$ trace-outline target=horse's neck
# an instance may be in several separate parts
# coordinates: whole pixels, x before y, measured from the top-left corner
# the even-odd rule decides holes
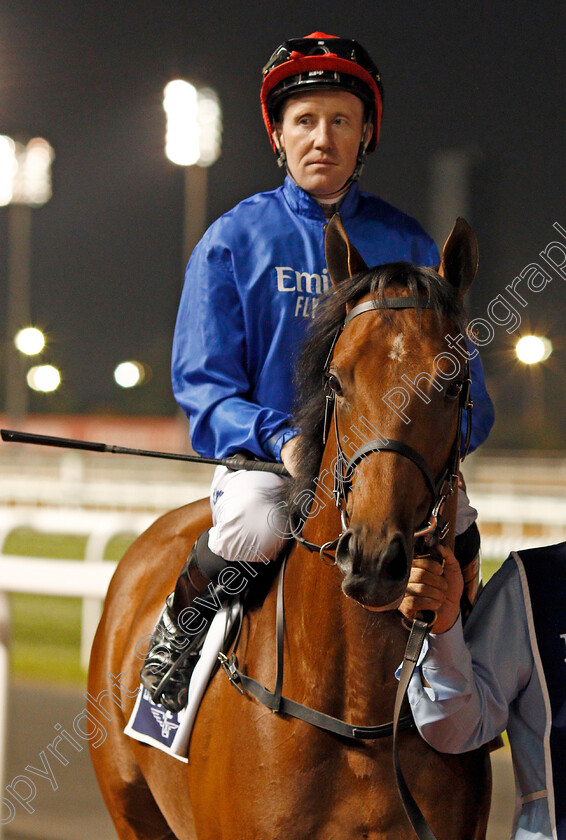
[[[396,688],[395,671],[401,661],[406,637],[399,614],[395,611],[379,613],[364,609],[360,604],[345,596],[342,590],[342,574],[336,566],[327,566],[318,555],[298,546],[296,561],[290,567],[294,581],[291,605],[298,599],[306,615],[301,623],[305,645],[310,634],[315,634],[317,661],[309,665],[319,672],[322,663],[330,677],[338,705],[342,705],[348,717],[370,713],[374,719],[384,701],[388,706]],[[332,497],[333,481],[333,462],[336,450],[334,441],[330,440],[325,451],[317,484],[313,508],[316,514],[308,519],[303,530],[306,539],[319,545],[333,541],[342,531],[339,511]]]
[[[364,609],[361,605],[345,596],[341,588],[342,574],[336,566],[326,566],[318,556],[297,545],[290,559],[286,575],[285,592],[287,639],[291,667],[285,674],[285,692],[329,713],[359,724],[380,723],[391,721],[396,687],[395,670],[401,663],[407,635],[396,612],[375,613]],[[322,697],[326,698],[322,707],[317,701]]]

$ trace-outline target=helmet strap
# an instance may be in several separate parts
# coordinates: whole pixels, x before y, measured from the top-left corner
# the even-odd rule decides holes
[[[367,149],[371,136],[372,120],[370,114],[366,122],[364,128],[358,151],[355,168],[350,179],[352,182],[358,180],[361,175],[367,158]]]
[[[287,164],[287,160],[285,151],[281,143],[279,131],[275,126],[273,134],[273,139],[277,155],[277,164],[279,168],[284,168],[291,174],[288,169]]]

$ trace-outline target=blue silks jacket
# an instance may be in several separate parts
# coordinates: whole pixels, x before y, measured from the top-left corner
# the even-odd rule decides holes
[[[316,307],[318,296],[330,286],[324,253],[324,216],[320,206],[288,177],[280,188],[249,197],[211,225],[193,252],[188,265],[174,333],[172,360],[172,383],[176,399],[189,418],[192,444],[201,456],[221,458],[242,450],[262,459],[280,460],[281,445],[297,432],[292,427],[293,379],[296,357]],[[426,267],[440,264],[436,245],[415,220],[379,198],[363,192],[353,184],[339,209],[348,234],[369,267],[402,259]],[[474,409],[471,449],[484,442],[493,423],[493,407],[486,389],[479,355],[471,361]]]

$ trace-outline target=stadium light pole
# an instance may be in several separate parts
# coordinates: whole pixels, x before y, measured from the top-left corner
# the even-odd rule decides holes
[[[177,79],[168,83],[164,90],[163,105],[167,119],[165,150],[167,158],[177,165],[184,167],[183,253],[183,270],[194,247],[203,234],[206,220],[207,188],[207,169],[220,157],[222,126],[222,112],[217,94],[210,88],[197,88],[185,80]]]
[[[30,254],[32,209],[44,205],[51,198],[51,164],[54,157],[53,149],[44,138],[34,138],[25,144],[8,136],[0,135],[0,206],[8,206],[8,283],[5,354],[5,411],[10,420],[19,421],[25,416],[28,406],[28,394],[23,359],[13,341],[21,330],[30,326]]]
[[[530,375],[524,385],[525,390],[524,403],[524,417],[534,428],[535,432],[543,432],[547,421],[544,379],[544,362],[549,358],[553,351],[553,344],[546,336],[526,335],[518,340],[515,350],[517,357],[529,370]]]

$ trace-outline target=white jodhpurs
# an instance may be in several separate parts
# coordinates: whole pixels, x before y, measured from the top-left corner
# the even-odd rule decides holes
[[[234,471],[220,465],[215,471],[211,487],[210,497],[213,521],[213,526],[209,532],[208,544],[211,551],[228,561],[265,562],[276,558],[285,540],[273,530],[274,493],[281,488],[287,479],[273,473],[254,471]],[[459,486],[455,535],[460,535],[469,528],[477,518],[477,510],[471,506],[465,491]]]
[[[270,524],[270,515],[275,505],[274,494],[289,479],[273,473],[254,471],[234,471],[220,465],[215,471],[211,487],[210,497],[213,521],[213,526],[209,532],[208,544],[211,551],[229,562],[243,561],[254,562],[265,562],[276,557],[283,545],[284,539],[274,531]]]
[[[471,505],[466,492],[461,486],[458,486],[458,502],[455,529],[455,534],[458,536],[465,532],[476,520],[478,515],[477,510],[473,507]]]

